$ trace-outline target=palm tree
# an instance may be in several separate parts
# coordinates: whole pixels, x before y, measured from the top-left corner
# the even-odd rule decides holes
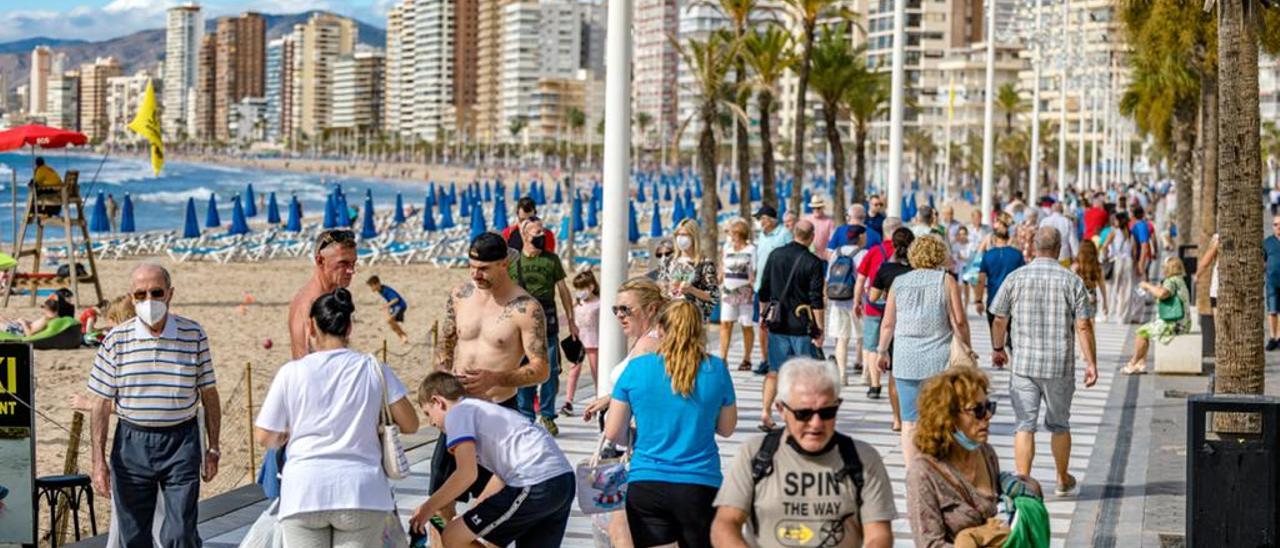
[[[925,166],[931,163],[932,158],[938,148],[931,133],[919,128],[910,128],[904,134],[904,148],[914,152],[914,174],[922,185],[927,183],[926,177],[927,173]]]
[[[728,79],[728,73],[732,69],[741,49],[741,44],[730,32],[718,31],[710,34],[705,41],[692,39],[683,44],[673,40],[678,53],[693,77],[693,89],[696,93],[696,106],[689,118],[683,121],[675,139],[678,142],[683,131],[692,120],[699,122],[698,168],[703,187],[703,193],[699,210],[701,230],[701,249],[710,250],[718,249],[718,236],[717,215],[719,206],[718,185],[716,174],[717,158],[716,131],[722,110],[728,110],[741,119],[746,117],[733,101],[727,99],[733,96],[734,86]]]
[[[754,73],[752,85],[757,91],[757,105],[760,115],[760,130],[762,165],[762,202],[777,207],[775,160],[771,117],[778,92],[777,84],[795,62],[795,56],[792,50],[793,39],[791,34],[773,25],[751,31],[746,38],[742,55]]]
[[[1012,132],[1013,121],[1014,117],[1026,111],[1027,107],[1020,95],[1015,82],[1007,82],[1000,87],[994,100],[996,109],[1005,116],[1006,125],[1004,133],[1007,135]]]
[[[522,115],[516,115],[510,120],[508,129],[514,143],[516,143],[517,149],[517,162],[521,161],[519,149],[520,149],[519,137],[527,127],[528,121],[526,117]]]
[[[835,18],[843,18],[850,19],[850,12],[842,6],[842,0],[782,0],[783,8],[791,19],[794,26],[800,29],[801,50],[795,68],[798,78],[797,84],[795,129],[792,150],[793,161],[792,170],[793,177],[790,201],[788,211],[802,211],[801,202],[805,163],[805,148],[806,130],[805,123],[807,94],[815,40],[817,36],[817,23],[820,19]]]
[[[1020,183],[1025,174],[1029,160],[1030,137],[1025,130],[1019,129],[1007,135],[997,143],[996,150],[1004,160],[997,166],[996,175],[1009,181],[1013,188],[1020,189],[1026,189]],[[1037,199],[1033,195],[1028,199]]]
[[[857,60],[862,52],[855,53],[844,30],[845,24],[825,27],[812,51],[811,83],[813,90],[822,102],[826,138],[830,147],[835,178],[833,193],[833,204],[830,209],[837,225],[845,224],[844,166],[844,150],[838,125],[847,91],[858,79]]]
[[[571,143],[581,137],[581,132],[586,123],[586,116],[584,112],[576,107],[570,107],[566,113],[566,121],[569,127],[571,136],[570,139]],[[571,149],[575,147],[571,146]]]
[[[633,156],[637,164],[643,164],[643,159],[638,156],[644,151],[644,142],[648,136],[648,130],[653,120],[652,115],[647,112],[639,112],[634,115],[634,121],[640,132],[641,137],[635,146],[636,150],[633,151]]]
[[[867,185],[866,162],[866,145],[872,121],[883,116],[889,107],[892,92],[888,74],[872,70],[866,63],[865,56],[859,56],[855,65],[857,76],[845,94],[844,101],[854,122],[855,172],[852,200],[856,203],[864,202]]]

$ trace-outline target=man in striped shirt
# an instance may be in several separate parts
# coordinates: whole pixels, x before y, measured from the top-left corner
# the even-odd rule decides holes
[[[106,335],[94,362],[87,388],[98,397],[92,409],[92,481],[96,491],[114,496],[116,517],[123,547],[150,547],[158,491],[164,494],[164,515],[158,541],[165,547],[200,547],[196,525],[200,478],[210,482],[218,471],[221,410],[207,337],[199,323],[167,312],[173,293],[169,272],[156,264],[142,264],[132,272],[132,297],[138,316],[121,324]],[[113,405],[118,419],[109,465],[106,456],[107,429]],[[203,404],[209,448],[203,450],[197,419],[197,404]]]

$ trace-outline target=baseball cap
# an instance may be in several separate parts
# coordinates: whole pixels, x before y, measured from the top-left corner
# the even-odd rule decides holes
[[[778,214],[777,210],[773,207],[767,204],[762,204],[756,211],[752,217],[757,218],[764,216],[770,217],[775,219],[778,218]]]
[[[469,259],[484,262],[493,262],[502,260],[507,258],[508,254],[508,245],[499,234],[491,232],[485,232],[474,239],[471,243],[468,254]]]

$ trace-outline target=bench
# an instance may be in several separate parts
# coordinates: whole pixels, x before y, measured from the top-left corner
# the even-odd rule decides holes
[[[1155,341],[1151,341],[1154,353],[1154,372],[1158,374],[1169,374],[1200,375],[1203,371],[1203,361],[1202,354],[1203,338],[1200,327],[1198,315],[1193,315],[1192,330],[1188,333],[1176,336],[1166,345]]]

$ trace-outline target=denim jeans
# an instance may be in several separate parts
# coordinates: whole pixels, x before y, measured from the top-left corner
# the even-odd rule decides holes
[[[539,410],[537,414],[547,418],[555,418],[558,411],[555,404],[559,386],[559,378],[560,370],[558,357],[559,349],[559,341],[558,332],[548,332],[547,350],[550,373],[547,381],[538,386],[531,386],[520,388],[517,393],[517,407],[519,412],[530,420],[536,419],[534,408],[535,394],[539,404]]]
[[[768,336],[769,373],[776,373],[787,360],[795,357],[818,358],[817,350],[808,336],[787,335],[770,332]]]

